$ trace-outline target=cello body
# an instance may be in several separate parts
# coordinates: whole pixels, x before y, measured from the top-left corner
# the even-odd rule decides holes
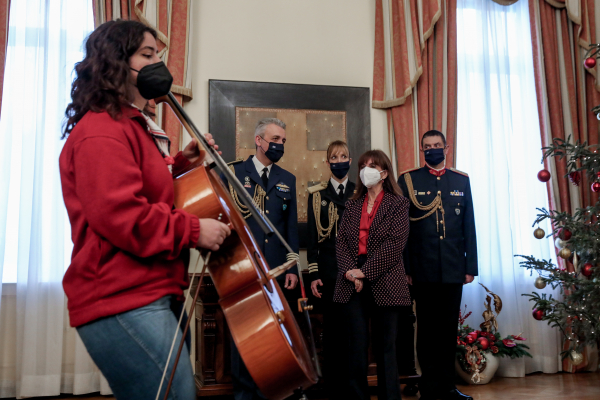
[[[212,252],[207,267],[220,298],[219,302],[229,325],[232,337],[249,372],[262,393],[268,398],[276,400],[288,397],[298,388],[308,388],[317,382],[318,375],[299,327],[277,281],[268,274],[270,269],[246,222],[233,203],[231,197],[214,171],[201,165],[184,173],[174,180],[175,206],[202,218],[213,218],[229,225],[232,231],[218,251]]]

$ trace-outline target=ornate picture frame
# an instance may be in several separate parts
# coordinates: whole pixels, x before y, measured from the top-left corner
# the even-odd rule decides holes
[[[357,162],[360,155],[371,148],[370,115],[370,89],[366,87],[349,87],[299,84],[252,82],[244,81],[209,80],[209,131],[214,135],[224,158],[227,162],[236,160],[236,108],[242,107],[299,110],[332,111],[340,111],[345,112],[345,126],[347,141],[353,161],[350,169],[349,176],[352,181],[356,181],[358,169]],[[300,248],[306,248],[306,223],[300,222],[299,226]]]

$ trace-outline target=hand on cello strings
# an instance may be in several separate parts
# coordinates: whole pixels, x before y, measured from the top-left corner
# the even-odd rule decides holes
[[[197,160],[201,153],[200,147],[198,143],[197,139],[193,139],[184,149],[182,153],[190,163],[193,163]],[[206,133],[204,136],[208,142],[208,144],[216,150],[217,150],[220,156],[222,152],[218,150],[219,146],[215,144],[215,140],[213,138],[212,134]]]
[[[197,247],[215,251],[219,250],[220,246],[224,241],[226,237],[230,235],[231,231],[227,225],[215,219],[208,218],[199,219],[200,225],[200,234],[197,243]],[[184,149],[182,153],[190,163],[196,162],[201,153],[197,139],[193,139]],[[218,150],[218,146],[210,133],[205,133],[205,137],[209,145]]]

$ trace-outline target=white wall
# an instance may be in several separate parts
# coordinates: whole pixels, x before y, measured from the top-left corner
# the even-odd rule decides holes
[[[191,20],[193,28],[192,36],[193,46],[197,51],[192,54],[194,99],[185,106],[197,126],[205,133],[208,128],[208,79],[214,79],[343,86],[370,87],[372,95],[374,42],[375,0],[194,0]],[[385,111],[371,109],[371,146],[387,151],[387,124]],[[213,132],[218,143],[218,131]]]

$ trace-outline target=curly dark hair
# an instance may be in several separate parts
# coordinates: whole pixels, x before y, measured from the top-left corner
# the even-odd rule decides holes
[[[83,60],[75,65],[76,77],[72,84],[71,95],[72,101],[67,107],[65,113],[67,120],[64,127],[62,138],[67,137],[82,117],[90,110],[96,112],[107,111],[114,120],[120,118],[122,106],[133,103],[133,97],[128,88],[128,81],[130,77],[129,59],[140,47],[144,39],[145,32],[149,32],[154,38],[158,37],[155,30],[137,21],[123,20],[105,22],[90,34],[85,43],[85,56]]]

